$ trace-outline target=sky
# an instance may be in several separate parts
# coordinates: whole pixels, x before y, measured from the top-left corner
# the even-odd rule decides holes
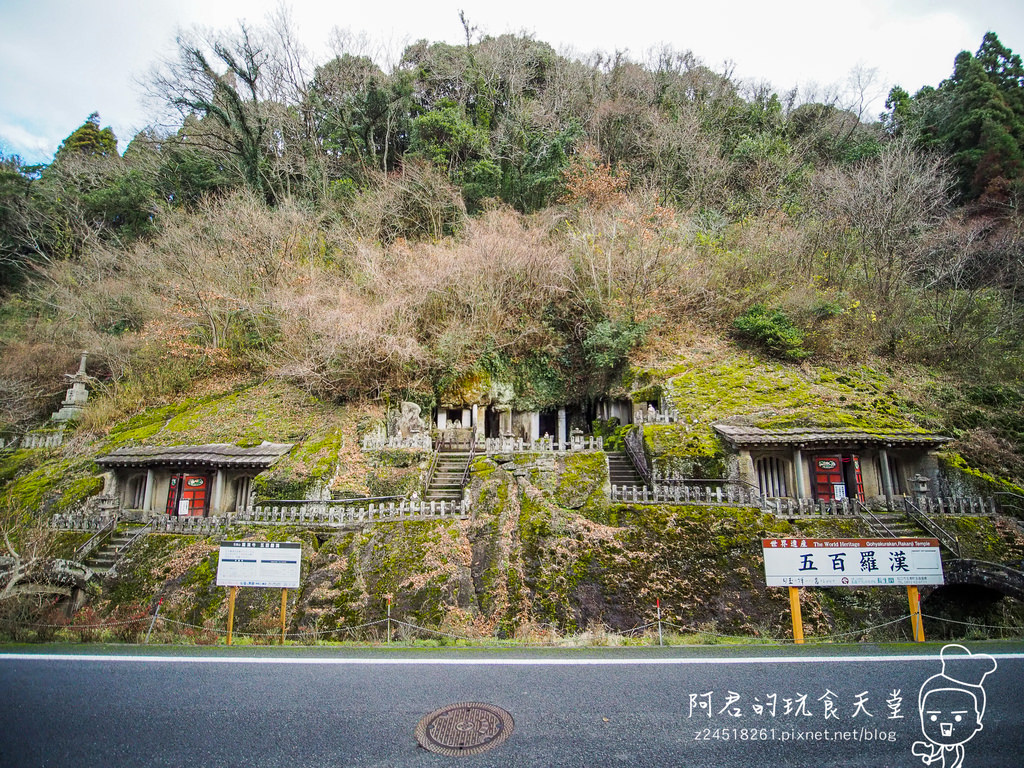
[[[951,73],[954,58],[960,50],[976,51],[986,30],[995,31],[1004,45],[1024,55],[1024,3],[1019,0],[766,0],[632,0],[626,3],[525,0],[500,4],[490,0],[355,2],[351,0],[295,0],[287,4],[300,39],[318,64],[329,59],[328,37],[334,28],[362,34],[397,58],[405,45],[419,39],[457,43],[465,40],[459,10],[481,34],[525,33],[560,50],[582,56],[594,51],[623,51],[638,59],[662,45],[691,51],[710,67],[720,70],[728,63],[737,78],[771,83],[779,92],[843,87],[855,67],[877,70],[870,115],[878,115],[890,86],[898,84],[911,93],[925,85],[936,85]],[[230,31],[242,20],[257,26],[283,4],[275,0],[0,0],[0,152],[34,162],[48,162],[59,144],[93,112],[99,112],[102,126],[112,126],[123,151],[134,134],[156,119],[152,104],[146,104],[141,83],[159,60],[174,54],[176,32],[197,26]]]

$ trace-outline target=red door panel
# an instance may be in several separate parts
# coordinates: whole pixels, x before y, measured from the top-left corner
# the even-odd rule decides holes
[[[833,456],[819,456],[814,459],[814,498],[827,501],[845,497],[845,483],[843,475],[843,465],[841,455]]]
[[[168,515],[187,516],[205,516],[208,511],[209,503],[210,477],[203,475],[182,474],[171,478],[166,510]]]

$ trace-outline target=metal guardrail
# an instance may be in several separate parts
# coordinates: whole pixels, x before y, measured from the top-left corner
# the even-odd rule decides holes
[[[643,447],[643,425],[637,425],[625,433],[624,442],[627,456],[647,486],[652,485],[652,476]]]
[[[141,526],[127,542],[116,548],[114,552],[115,558],[108,571],[108,575],[114,575],[117,565],[126,552],[151,531],[155,525],[155,520],[151,520],[144,525]]]
[[[461,487],[464,489],[467,484],[472,464],[475,458],[477,446],[477,438],[476,440],[477,431],[474,426],[470,441],[470,452],[466,464],[461,482]]]
[[[875,525],[883,531],[888,538],[895,539],[900,537],[891,529],[877,516],[866,507],[861,506],[861,510],[862,514],[867,516]]]
[[[101,528],[100,527],[88,541],[77,549],[74,555],[75,560],[82,561],[95,549],[100,545],[103,540],[111,535],[116,528],[118,521],[118,515],[112,515],[109,520]]]
[[[430,488],[439,460],[440,454],[448,438],[442,433],[437,442],[431,463],[424,484],[425,490]]]
[[[1024,512],[1024,495],[1012,492],[995,492],[993,495],[997,497],[1007,496],[1016,501],[1008,504],[1004,502],[1000,501],[1000,507],[1004,508],[1008,506],[1014,510],[1020,512]]]
[[[904,505],[905,513],[910,520],[928,532],[959,559],[962,555],[959,540],[955,535],[951,534],[935,521],[931,519],[909,498],[904,498]]]

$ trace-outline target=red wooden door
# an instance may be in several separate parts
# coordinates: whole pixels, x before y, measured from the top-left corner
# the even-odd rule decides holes
[[[208,476],[200,475],[180,474],[171,478],[166,509],[167,515],[190,516],[206,516],[208,508],[210,480]]]
[[[172,516],[177,514],[179,496],[182,478],[182,475],[171,476],[168,495],[166,505],[166,515]]]
[[[181,498],[179,502],[179,515],[184,513],[184,502],[188,502],[188,514],[192,516],[205,516],[208,508],[210,482],[208,477],[203,475],[187,475],[183,475],[183,482],[181,490]]]
[[[853,468],[853,477],[855,485],[857,499],[862,502],[865,500],[865,497],[859,456],[854,455],[849,458]]]
[[[814,461],[814,498],[826,501],[837,500],[855,496],[860,502],[865,500],[859,457],[855,455],[817,456]]]
[[[842,457],[838,455],[832,456],[817,456],[814,461],[814,498],[829,501],[846,497],[846,487],[844,478]]]

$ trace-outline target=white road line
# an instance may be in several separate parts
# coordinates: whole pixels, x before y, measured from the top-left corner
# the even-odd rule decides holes
[[[0,653],[0,661],[30,661],[76,663],[87,662],[169,664],[266,664],[299,665],[434,666],[638,666],[780,664],[894,662],[935,662],[939,653],[927,655],[865,656],[841,656],[709,658],[692,658],[590,659],[580,658],[546,659],[513,658],[509,659],[436,658],[276,658],[272,657],[210,656],[191,657],[187,656],[74,654],[65,655],[22,653]],[[1004,660],[1024,660],[1024,653],[992,653],[993,658]]]

